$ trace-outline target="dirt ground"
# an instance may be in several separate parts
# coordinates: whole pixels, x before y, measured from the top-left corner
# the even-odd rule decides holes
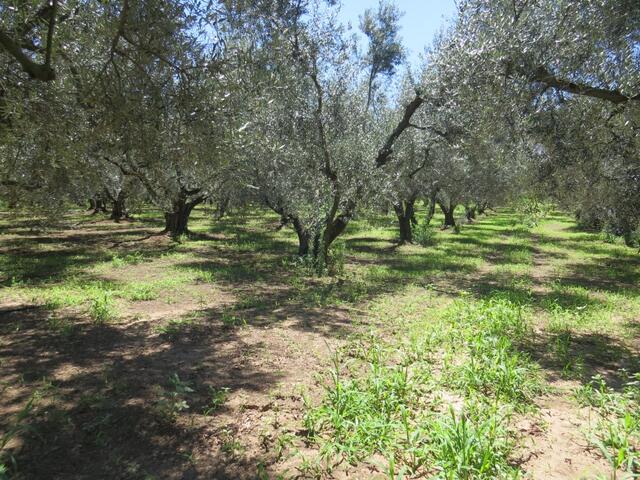
[[[354,331],[367,325],[361,305],[319,307],[296,299],[282,269],[255,281],[245,275],[209,283],[197,280],[151,300],[135,301],[118,300],[118,320],[99,324],[91,320],[79,305],[50,310],[35,298],[26,297],[4,277],[0,297],[0,434],[9,432],[27,401],[35,395],[34,406],[23,427],[5,446],[15,458],[16,479],[240,479],[296,477],[301,459],[318,453],[305,442],[303,393],[313,400],[321,394],[321,372],[331,363],[332,355]],[[31,233],[28,227],[1,232],[0,255],[31,260],[63,251],[66,260],[30,279],[45,286],[48,275],[62,281],[80,261],[92,266],[91,250],[99,247],[105,256],[141,250],[153,255],[152,260],[90,275],[109,282],[153,281],[165,277],[168,268],[180,262],[204,262],[231,267],[242,264],[261,272],[262,265],[248,252],[229,252],[216,246],[225,236],[210,235],[189,252],[189,258],[162,256],[173,248],[168,238],[150,235],[158,229],[147,224],[94,221],[71,228]],[[553,377],[553,370],[547,372],[552,390],[538,401],[539,412],[516,423],[521,443],[517,457],[528,479],[592,478],[609,470],[605,458],[586,442],[584,432],[590,421],[588,409],[577,410],[568,398],[576,382]],[[535,293],[544,295],[554,274],[542,253],[534,253]],[[342,465],[333,473],[335,478],[387,478],[373,463],[357,467]],[[173,376],[190,390],[181,395],[187,403],[174,418],[164,408],[176,389],[169,379]],[[177,332],[158,330],[165,321],[189,318]],[[597,366],[603,374],[613,376],[621,362]],[[492,258],[477,272],[477,278],[492,275]],[[225,400],[211,409],[212,392],[220,392]],[[300,455],[289,459],[289,445],[297,443]],[[231,313],[251,321],[229,324]],[[620,347],[637,359],[639,353],[627,344]],[[257,299],[242,306],[243,297]]]

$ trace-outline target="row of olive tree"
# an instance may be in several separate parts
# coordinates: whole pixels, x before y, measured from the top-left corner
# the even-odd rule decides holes
[[[216,2],[149,0],[39,2],[35,1],[0,4],[0,70],[5,80],[0,86],[0,195],[15,204],[47,206],[97,197],[111,201],[114,219],[125,215],[127,201],[149,201],[164,212],[166,231],[176,236],[186,233],[192,208],[209,199],[236,205],[258,201],[276,212],[297,231],[300,255],[311,255],[319,265],[325,261],[334,242],[362,207],[391,205],[397,214],[401,242],[411,242],[417,201],[427,201],[426,222],[438,203],[450,226],[456,205],[465,205],[469,219],[488,204],[497,204],[521,193],[544,195],[580,212],[581,221],[623,234],[630,243],[640,220],[638,141],[640,65],[640,6],[631,0],[572,0],[533,2],[526,0],[461,1],[455,23],[434,42],[418,75],[394,76],[404,57],[399,37],[399,10],[387,1],[364,13],[360,25],[369,43],[364,53],[337,19],[338,3],[332,0],[261,0]]]

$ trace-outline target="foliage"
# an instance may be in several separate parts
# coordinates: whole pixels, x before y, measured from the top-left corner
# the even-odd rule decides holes
[[[208,416],[217,410],[226,402],[228,395],[229,391],[229,387],[223,387],[219,389],[209,386],[209,400],[207,406],[203,410],[203,415]]]
[[[111,292],[107,291],[102,291],[104,292],[97,293],[95,297],[91,299],[88,310],[89,316],[97,323],[105,323],[117,317],[117,313]]]
[[[542,202],[534,198],[523,197],[519,199],[515,206],[516,211],[520,217],[520,221],[525,227],[530,228],[536,227],[539,223],[551,213],[553,206],[546,202]]]
[[[615,392],[608,387],[601,375],[594,376],[590,382],[576,390],[576,397],[581,404],[594,408],[597,414],[597,418],[589,435],[589,439],[592,444],[598,447],[610,464],[612,473],[615,479],[615,473],[620,470],[634,474],[640,469],[640,455],[637,449],[640,439],[640,373],[629,378],[627,373],[627,381],[622,392]]]
[[[29,420],[35,414],[35,409],[43,396],[43,392],[46,387],[37,390],[31,394],[26,402],[17,413],[14,420],[8,426],[0,436],[0,479],[4,480],[12,477],[11,472],[15,473],[18,467],[17,460],[7,448],[12,440],[30,429]]]
[[[180,379],[177,373],[175,373],[169,377],[169,388],[166,389],[161,387],[158,390],[159,398],[155,401],[154,409],[161,418],[168,421],[174,421],[179,413],[189,409],[188,398],[194,391],[188,383]]]
[[[416,243],[424,247],[430,246],[434,244],[436,240],[436,233],[434,229],[430,225],[425,222],[422,222],[414,229],[413,233],[413,237]]]
[[[525,310],[506,299],[495,298],[482,302],[461,301],[454,303],[440,319],[423,318],[409,328],[419,334],[410,344],[387,342],[375,335],[355,340],[347,351],[351,359],[336,355],[325,386],[325,398],[316,407],[305,398],[306,409],[305,426],[310,437],[319,443],[323,456],[344,458],[352,464],[379,453],[387,458],[390,470],[416,474],[440,468],[446,478],[482,478],[509,477],[518,475],[508,461],[513,444],[507,431],[512,410],[529,410],[536,395],[542,391],[538,367],[516,349],[513,342],[523,340],[529,331]],[[462,405],[458,411],[437,402],[437,396],[443,392],[460,398]],[[436,367],[434,351],[444,350],[443,363]],[[433,375],[436,370],[442,370],[442,375]]]

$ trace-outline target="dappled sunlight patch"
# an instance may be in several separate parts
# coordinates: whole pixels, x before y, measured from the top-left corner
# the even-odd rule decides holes
[[[157,356],[168,365],[154,367],[151,390],[128,395],[124,386],[115,400],[145,418],[149,427],[189,431],[189,421],[203,428],[226,462],[243,462],[253,455],[274,455],[275,461],[265,472],[296,471],[331,475],[339,471],[430,476],[443,472],[473,472],[472,478],[514,477],[533,466],[525,459],[536,450],[527,441],[534,437],[548,454],[560,434],[580,435],[579,428],[558,419],[564,414],[550,407],[559,397],[555,390],[576,386],[600,371],[614,390],[621,381],[612,373],[622,365],[632,370],[633,344],[639,333],[640,293],[635,285],[622,284],[598,266],[604,264],[632,279],[637,266],[624,252],[595,238],[579,238],[559,216],[528,230],[520,228],[513,215],[500,213],[464,226],[460,235],[434,228],[436,241],[428,247],[396,244],[395,222],[387,217],[351,223],[343,243],[343,268],[333,276],[317,276],[295,258],[295,234],[288,228],[275,231],[279,218],[254,212],[246,218],[228,217],[210,227],[204,224],[205,214],[194,217],[195,236],[181,243],[139,244],[90,257],[95,245],[80,253],[72,242],[61,249],[57,275],[31,281],[20,276],[2,290],[17,308],[33,308],[39,330],[16,320],[16,312],[2,330],[4,336],[28,335],[28,341],[59,345],[59,349],[82,349],[93,368],[106,358],[146,367]],[[109,418],[118,386],[110,379],[111,391],[88,388],[80,411],[71,404],[65,415],[82,416],[88,407],[100,409],[99,418],[86,426],[98,443],[113,433]],[[254,396],[266,372],[297,379],[264,398]],[[86,384],[90,377],[82,364],[76,370],[55,370],[62,378]],[[575,274],[584,265],[593,265],[589,284]],[[558,432],[543,425],[547,414],[563,426]],[[7,265],[27,252],[3,253]],[[600,466],[598,446],[585,462]],[[123,345],[105,356],[102,344]],[[202,382],[214,365],[216,382]],[[246,423],[260,430],[241,431],[234,426]],[[243,377],[247,369],[259,371],[258,377]],[[328,371],[328,352],[338,352]],[[325,371],[317,385],[311,372]],[[302,390],[308,391],[305,408],[298,393]],[[573,414],[577,406],[566,402],[561,405]],[[42,357],[42,366],[55,360],[49,354]],[[214,433],[206,429],[212,423],[220,429]],[[84,346],[99,345],[88,354]],[[107,226],[100,235],[110,236]],[[144,354],[135,347],[145,344]]]

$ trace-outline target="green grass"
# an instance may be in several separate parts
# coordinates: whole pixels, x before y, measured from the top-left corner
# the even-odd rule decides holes
[[[640,372],[631,377],[624,371],[626,379],[622,392],[611,389],[601,376],[594,376],[592,380],[576,391],[576,398],[583,405],[593,409],[595,418],[587,435],[588,440],[593,444],[598,447],[610,464],[612,472],[624,471],[637,473],[640,469],[640,452],[637,447],[640,443]]]
[[[376,454],[388,459],[388,468],[412,474],[433,474],[439,465],[456,478],[488,478],[516,475],[508,460],[513,442],[508,432],[513,412],[532,410],[534,397],[543,390],[538,366],[516,347],[517,341],[524,341],[529,332],[529,311],[500,297],[478,302],[471,298],[464,298],[449,305],[412,313],[416,318],[397,317],[397,309],[390,305],[377,310],[378,315],[392,315],[385,320],[401,332],[393,336],[371,334],[353,340],[342,355],[336,357],[325,384],[325,397],[319,405],[307,404],[305,427],[325,456],[344,458],[354,464]],[[460,408],[456,411],[449,405],[454,398]]]
[[[638,289],[596,288],[598,278],[622,278],[618,265],[592,277],[595,286],[587,286],[589,280],[572,274],[583,267],[591,274],[600,260],[619,256],[630,261],[625,277],[636,278],[639,264],[631,250],[603,244],[593,237],[568,229],[569,220],[537,221],[523,227],[518,218],[504,215],[466,226],[460,236],[437,231],[430,248],[403,247],[401,265],[382,262],[359,269],[355,275],[367,284],[359,300],[366,299],[372,285],[384,284],[383,295],[367,307],[377,327],[364,338],[356,336],[336,357],[324,384],[324,396],[320,402],[307,401],[305,427],[329,465],[343,460],[356,464],[384,457],[388,475],[434,475],[439,478],[514,478],[520,475],[513,458],[516,436],[511,426],[515,415],[535,415],[536,400],[546,389],[540,349],[532,359],[530,341],[538,336],[533,327],[542,325],[551,337],[546,352],[557,365],[559,375],[570,378],[582,378],[588,370],[576,342],[583,336],[605,331],[618,338],[630,336],[633,322],[620,323],[638,313]],[[617,468],[635,468],[630,458],[637,423],[628,410],[604,429],[605,440],[592,439]],[[447,275],[447,294],[443,295],[441,275]],[[385,237],[380,229],[371,239],[371,244]],[[623,357],[622,351],[608,351],[599,361],[610,355]],[[370,258],[363,242],[356,244]],[[489,263],[481,259],[489,253],[493,256]],[[549,239],[567,239],[566,245]],[[389,286],[402,283],[401,291]]]
[[[396,246],[397,228],[393,217],[369,212],[350,224],[336,250],[340,257],[335,276],[318,276],[295,256],[295,236],[290,229],[275,230],[279,217],[254,209],[213,223],[202,209],[195,211],[191,224],[194,235],[177,242],[130,246],[114,251],[95,245],[24,242],[24,252],[0,251],[0,281],[7,299],[38,305],[47,310],[46,331],[67,339],[81,332],[75,320],[79,316],[99,324],[134,318],[144,308],[155,310],[163,301],[187,310],[152,322],[148,334],[170,350],[208,322],[226,340],[257,333],[253,330],[282,320],[276,313],[282,309],[286,327],[347,339],[331,358],[331,366],[322,372],[319,392],[305,396],[302,422],[270,436],[279,463],[304,444],[304,455],[298,454],[296,470],[309,476],[330,474],[331,468],[370,466],[393,478],[417,476],[440,478],[517,478],[522,475],[517,459],[519,437],[514,424],[524,416],[537,422],[540,395],[554,392],[550,378],[564,378],[574,390],[576,411],[582,404],[593,410],[593,420],[585,439],[610,462],[612,471],[637,469],[638,424],[637,352],[631,344],[640,334],[640,263],[637,252],[617,243],[606,243],[599,235],[578,231],[570,218],[558,212],[542,216],[504,210],[463,226],[460,233],[439,230],[440,214],[436,215],[430,228],[418,234],[418,244]],[[151,409],[162,419],[175,423],[187,415],[218,416],[234,393],[233,386],[198,392],[196,386],[167,371],[154,393]],[[243,455],[246,442],[231,430],[222,436],[223,453],[232,460]],[[28,233],[27,226],[17,226],[14,237],[0,240],[5,247]],[[335,310],[351,315],[339,329],[331,324]],[[157,228],[150,214],[143,214],[140,225]],[[610,372],[608,379],[590,379],[599,368]],[[320,454],[318,459],[308,454],[308,448]],[[221,291],[225,296],[222,302],[215,295]],[[22,324],[9,325],[17,332]],[[301,442],[301,426],[307,435]]]

